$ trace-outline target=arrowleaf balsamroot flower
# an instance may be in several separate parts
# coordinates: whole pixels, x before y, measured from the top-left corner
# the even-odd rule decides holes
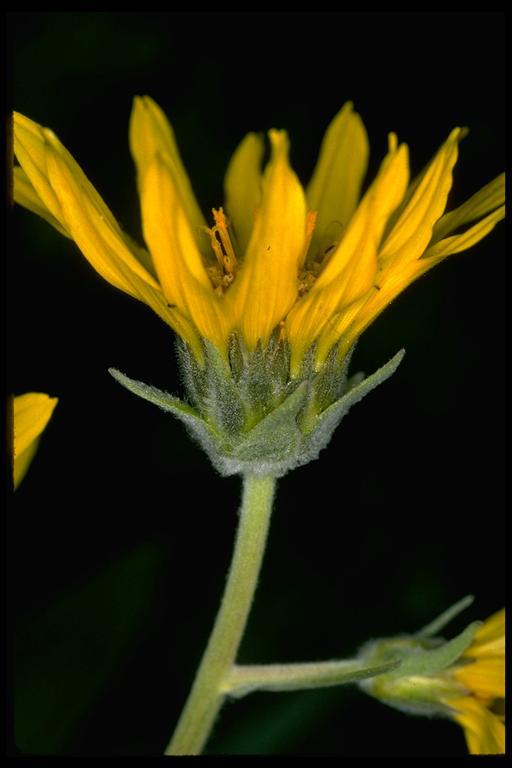
[[[35,454],[38,446],[40,437],[51,417],[58,400],[44,393],[28,393],[14,397],[14,428],[14,462],[13,466],[14,488],[18,487],[24,477]]]
[[[466,129],[454,128],[419,178],[410,182],[408,148],[390,133],[388,151],[375,178],[361,198],[369,151],[367,135],[361,119],[347,102],[328,127],[309,186],[303,187],[289,164],[289,141],[285,130],[269,130],[270,160],[262,171],[263,137],[250,132],[234,152],[225,176],[225,208],[214,209],[209,223],[202,215],[179,155],[172,128],[156,103],[147,96],[135,98],[128,137],[136,168],[144,237],[148,251],[136,244],[121,228],[90,182],[53,132],[17,113],[14,117],[14,150],[20,165],[14,168],[14,200],[49,221],[58,231],[74,240],[94,268],[112,284],[149,305],[184,341],[181,361],[193,409],[166,394],[112,372],[120,381],[139,395],[158,404],[183,419],[212,458],[220,452],[224,458],[213,463],[223,472],[247,471],[280,473],[316,457],[349,407],[397,369],[400,355],[364,382],[345,379],[351,351],[360,334],[403,289],[447,256],[467,249],[488,234],[504,215],[504,174],[497,177],[458,208],[445,214],[459,143]],[[257,466],[246,463],[256,455],[263,462]]]

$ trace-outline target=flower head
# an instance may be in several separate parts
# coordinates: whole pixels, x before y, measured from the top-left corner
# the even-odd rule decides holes
[[[271,157],[262,173],[261,166],[264,150],[263,137],[250,132],[235,151],[225,177],[225,207],[213,210],[210,224],[203,218],[181,160],[171,126],[156,103],[148,97],[136,97],[130,123],[130,148],[136,165],[146,251],[123,232],[100,196],[53,132],[15,113],[14,148],[20,165],[14,169],[14,200],[48,220],[63,234],[73,239],[94,268],[109,282],[146,303],[185,340],[198,360],[203,361],[202,338],[212,343],[227,360],[230,336],[238,331],[248,351],[267,345],[274,331],[290,344],[290,376],[297,377],[306,352],[314,346],[315,368],[319,370],[336,344],[339,356],[345,356],[362,332],[405,287],[448,255],[465,250],[483,238],[504,215],[504,174],[497,177],[457,209],[444,213],[463,129],[455,127],[423,172],[411,182],[409,175],[408,147],[390,133],[387,154],[375,179],[360,199],[369,153],[367,134],[360,117],[347,102],[328,127],[310,183],[304,189],[288,162],[289,142],[284,130],[269,130]]]
[[[249,133],[234,152],[225,176],[225,208],[214,209],[209,224],[200,210],[178,152],[174,134],[161,109],[147,96],[134,100],[129,132],[130,148],[136,167],[146,251],[125,234],[89,180],[53,132],[17,113],[14,117],[14,150],[20,165],[14,168],[14,200],[48,220],[58,231],[74,240],[93,267],[110,283],[148,304],[181,337],[181,363],[189,404],[114,372],[117,379],[134,392],[173,413],[185,422],[221,473],[280,474],[316,458],[351,405],[392,374],[400,362],[402,352],[365,381],[346,378],[350,352],[362,331],[405,287],[439,261],[480,241],[504,215],[504,175],[499,176],[457,209],[444,214],[463,128],[454,129],[421,175],[410,183],[407,146],[390,133],[388,152],[374,181],[359,199],[369,154],[366,130],[348,102],[329,125],[310,184],[304,189],[288,162],[289,144],[285,130],[269,130],[270,159],[262,171],[264,143],[260,135]]]
[[[411,714],[435,715],[451,719],[462,725],[469,751],[474,754],[502,754],[505,750],[504,704],[505,700],[505,610],[500,610],[478,627],[471,625],[455,639],[446,643],[429,632],[374,641],[367,644],[360,652],[366,662],[376,663],[399,657],[401,663],[397,670],[365,681],[360,684],[365,691],[385,703]]]
[[[40,437],[51,417],[58,400],[43,393],[27,393],[14,398],[14,460],[13,471],[15,489],[20,484],[26,473],[38,447]]]

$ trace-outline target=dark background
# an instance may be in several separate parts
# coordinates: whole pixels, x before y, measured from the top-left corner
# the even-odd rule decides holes
[[[37,456],[9,509],[9,587],[13,644],[16,744],[22,752],[98,755],[162,754],[184,700],[214,617],[232,547],[240,490],[238,478],[220,479],[177,422],[119,387],[106,371],[111,366],[171,392],[181,392],[170,330],[148,309],[102,281],[72,244],[27,211],[14,209],[8,252],[8,371],[12,392],[44,391],[61,399]],[[361,338],[351,369],[371,373],[403,346],[408,352],[396,375],[349,413],[320,459],[280,480],[268,553],[240,658],[248,662],[297,661],[351,656],[366,639],[415,630],[470,591],[477,603],[449,629],[450,634],[502,607],[504,599],[504,228],[503,224],[469,252],[454,256],[408,289]],[[504,169],[504,15],[500,13],[194,13],[20,13],[9,16],[10,94],[15,108],[57,132],[125,228],[140,238],[138,204],[126,137],[131,101],[135,94],[150,94],[168,114],[202,208],[221,205],[222,177],[230,155],[245,132],[283,126],[291,134],[293,166],[306,183],[328,122],[348,98],[353,100],[367,127],[371,145],[370,179],[384,154],[390,129],[410,145],[413,175],[425,163],[456,124],[472,129],[463,143],[449,206],[457,205]],[[462,731],[450,722],[405,717],[350,687],[292,694],[257,694],[225,707],[207,753],[385,756],[458,755],[466,753]]]

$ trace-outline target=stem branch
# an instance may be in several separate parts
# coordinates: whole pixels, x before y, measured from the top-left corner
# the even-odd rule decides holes
[[[301,663],[233,666],[229,675],[225,680],[224,689],[231,697],[240,698],[252,692],[261,690],[283,692],[335,686],[351,683],[391,671],[399,666],[399,661],[392,661],[370,666],[357,659]]]

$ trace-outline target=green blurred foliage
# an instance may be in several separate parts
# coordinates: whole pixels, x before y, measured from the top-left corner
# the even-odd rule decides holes
[[[128,554],[124,554],[99,573],[93,574],[85,584],[69,588],[43,608],[34,611],[21,622],[16,633],[15,696],[15,737],[18,748],[25,754],[49,755],[66,753],[79,733],[81,724],[124,663],[152,620],[161,554],[153,545],[143,545]]]

